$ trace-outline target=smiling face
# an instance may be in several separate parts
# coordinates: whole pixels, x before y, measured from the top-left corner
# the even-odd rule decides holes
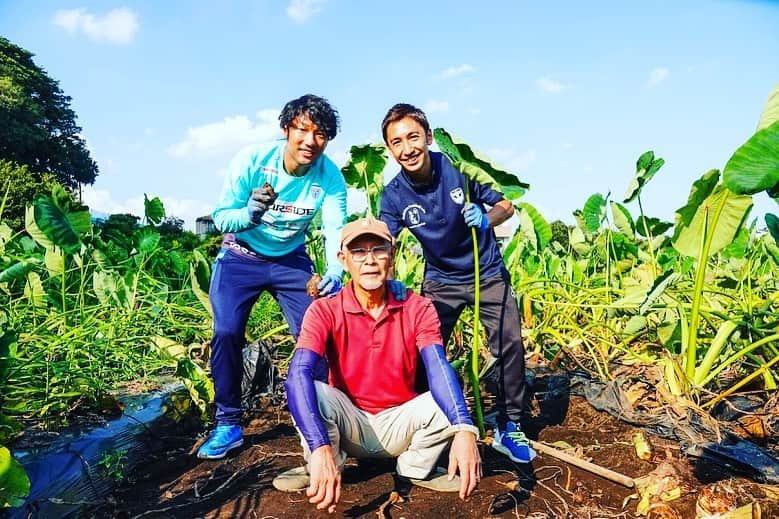
[[[432,132],[426,131],[420,123],[410,117],[404,117],[397,121],[389,123],[386,129],[386,141],[389,149],[395,159],[408,175],[417,180],[424,180],[429,178],[432,172],[432,166],[428,147],[432,144]]]
[[[338,254],[341,263],[356,285],[366,291],[373,291],[383,287],[391,268],[394,249],[388,242],[374,235],[366,234],[357,237],[344,246]],[[388,254],[380,249],[375,251],[374,247],[385,247],[389,247]],[[365,251],[373,251],[366,254]],[[379,258],[375,257],[378,252]]]
[[[295,118],[289,126],[283,128],[283,133],[287,141],[284,153],[284,166],[287,172],[293,175],[301,175],[305,173],[310,165],[314,162],[324,153],[328,140],[326,132],[318,127],[307,115],[303,114]]]

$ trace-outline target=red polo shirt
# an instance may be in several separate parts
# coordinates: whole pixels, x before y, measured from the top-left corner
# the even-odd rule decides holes
[[[431,301],[411,292],[405,301],[397,301],[388,290],[389,301],[377,320],[360,307],[351,281],[335,297],[317,299],[307,309],[296,347],[311,350],[327,359],[330,385],[344,392],[357,407],[371,413],[400,405],[415,397],[414,384],[417,365],[418,350],[433,344],[442,344],[439,319]]]

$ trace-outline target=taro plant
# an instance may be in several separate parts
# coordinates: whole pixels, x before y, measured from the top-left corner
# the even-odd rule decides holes
[[[383,171],[387,162],[386,148],[382,144],[375,145],[368,144],[360,146],[352,146],[350,150],[350,158],[341,170],[348,186],[362,190],[367,196],[367,209],[369,217],[378,217],[379,209],[380,195],[384,185],[383,178]]]
[[[443,128],[436,128],[433,133],[436,143],[441,151],[466,178],[466,187],[470,181],[489,186],[503,194],[505,198],[514,203],[529,189],[529,184],[522,182],[514,175],[493,164],[491,161],[472,149],[465,143],[453,137]],[[472,334],[473,342],[471,349],[471,360],[469,372],[474,394],[475,412],[480,435],[484,436],[484,426],[479,387],[480,370],[479,363],[483,342],[480,326],[480,262],[476,230],[471,228],[474,259],[474,301]],[[470,189],[466,189],[466,201],[470,203]]]

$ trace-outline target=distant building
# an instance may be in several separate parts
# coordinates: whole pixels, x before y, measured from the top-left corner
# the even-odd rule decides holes
[[[196,234],[202,239],[208,235],[216,232],[216,228],[212,218],[210,215],[197,217],[196,222]]]
[[[502,224],[493,228],[495,233],[497,242],[501,249],[506,246],[513,236],[515,229],[506,224]]]

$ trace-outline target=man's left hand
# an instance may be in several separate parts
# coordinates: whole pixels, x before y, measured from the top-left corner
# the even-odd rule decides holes
[[[459,492],[460,498],[464,500],[472,494],[480,480],[482,476],[482,470],[480,457],[476,443],[476,436],[471,431],[460,431],[455,434],[450,450],[448,471],[448,475],[451,480],[459,469],[461,484]]]
[[[340,290],[342,286],[341,278],[342,277],[330,274],[326,274],[322,279],[317,286],[319,293],[320,297],[328,296],[332,297]]]
[[[471,227],[475,227],[477,230],[484,231],[490,227],[489,221],[485,213],[484,214],[480,207],[472,203],[467,203],[463,209],[464,220],[466,224]]]

